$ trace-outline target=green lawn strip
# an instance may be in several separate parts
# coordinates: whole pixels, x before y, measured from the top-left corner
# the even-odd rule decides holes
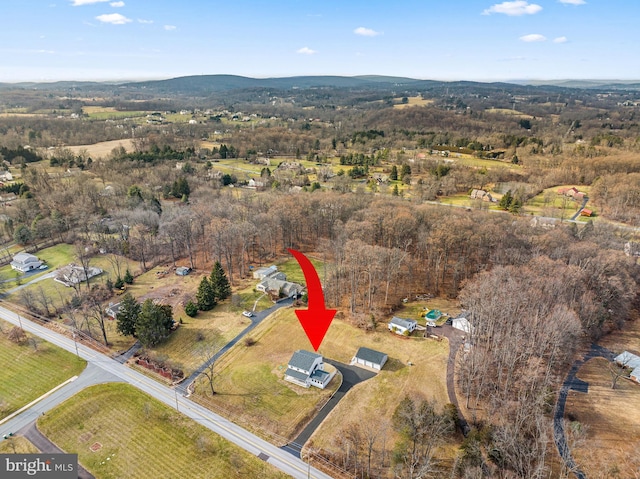
[[[92,112],[88,113],[89,119],[94,120],[114,120],[128,118],[133,118],[145,116],[150,112],[146,111],[99,111],[97,112]]]
[[[56,347],[38,338],[37,351],[29,342],[19,345],[8,340],[7,335],[13,325],[0,320],[1,331],[0,334],[0,418],[6,417],[73,376],[78,374],[84,369],[86,362],[78,359],[75,355]]]
[[[302,271],[298,262],[292,257],[284,261],[277,263],[278,270],[286,274],[287,280],[288,281],[304,285],[307,285]],[[323,261],[313,258],[308,258],[314,266],[321,280],[323,277],[325,264]]]
[[[282,478],[287,476],[277,471],[273,467],[163,404],[129,385],[117,383],[89,387],[39,419],[38,428],[66,452],[78,453],[80,463],[99,479],[146,477],[174,479],[178,477],[201,478],[222,478],[239,477]],[[98,443],[101,447],[93,453],[90,447]]]

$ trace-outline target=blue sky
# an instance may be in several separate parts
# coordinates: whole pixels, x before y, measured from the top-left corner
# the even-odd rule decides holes
[[[640,45],[640,0],[371,0],[233,0],[224,2],[207,0],[0,0],[0,81],[107,80],[166,78],[194,74],[235,74],[254,77],[273,77],[303,75],[388,75],[427,79],[460,80],[560,79],[640,79],[640,62],[636,56]]]

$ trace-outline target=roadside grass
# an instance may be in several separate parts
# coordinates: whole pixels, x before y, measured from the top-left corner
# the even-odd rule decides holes
[[[2,440],[0,443],[0,454],[36,454],[40,452],[29,440],[21,436],[14,436],[6,440]]]
[[[110,383],[95,386],[85,389],[38,420],[38,427],[50,439],[67,452],[77,453],[80,463],[95,476],[104,479],[146,477],[174,479],[178,477],[201,478],[257,477],[272,478],[288,477],[268,464],[158,401],[128,385],[119,383]],[[95,445],[102,446],[94,452],[89,448]]]
[[[588,394],[570,391],[566,401],[565,417],[578,422],[586,429],[586,438],[582,445],[572,449],[572,455],[581,469],[592,474],[604,474],[608,477],[635,477],[640,467],[638,456],[638,446],[640,442],[640,385],[624,379],[619,379],[615,390],[611,388],[611,377],[608,367],[608,361],[603,358],[594,358],[581,367],[577,374],[578,378],[589,383]],[[638,347],[640,343],[636,343],[636,353]],[[617,474],[609,476],[615,470]]]
[[[285,438],[282,442],[292,439],[300,429],[317,411],[338,387],[340,382],[338,374],[324,391],[313,387],[306,389],[283,380],[287,364],[295,349],[312,349],[292,310],[280,310],[276,312],[257,327],[250,335],[257,342],[252,346],[248,346],[242,341],[237,344],[217,362],[216,368],[218,372],[214,384],[216,393],[212,398],[208,383],[204,378],[197,381],[194,399],[213,410],[223,411],[226,416],[259,433]]]
[[[29,342],[19,345],[10,341],[7,335],[14,325],[0,320],[0,386],[0,418],[6,417],[71,377],[78,374],[84,369],[86,362],[79,359],[73,354],[56,347],[45,341],[27,334],[27,338],[34,338],[37,342],[37,351]]]

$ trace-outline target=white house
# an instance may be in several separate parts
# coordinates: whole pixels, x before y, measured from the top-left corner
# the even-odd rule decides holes
[[[103,270],[97,267],[88,266],[85,271],[84,267],[72,263],[59,269],[54,277],[54,281],[61,283],[68,287],[84,282],[98,275],[102,274]]]
[[[304,287],[298,284],[270,277],[266,277],[256,286],[256,290],[265,293],[272,292],[277,293],[281,293],[283,297],[297,297],[301,295],[304,289]]]
[[[613,359],[615,362],[624,367],[632,369],[630,374],[630,378],[635,381],[640,383],[640,356],[625,351]]]
[[[268,267],[263,267],[256,269],[253,273],[253,277],[256,279],[263,279],[270,276],[278,271],[278,270],[277,266],[273,265],[272,265]]]
[[[31,271],[40,267],[43,263],[34,255],[27,253],[19,253],[14,256],[13,260],[10,264],[12,269],[25,273]]]
[[[1,172],[0,175],[0,181],[6,182],[4,181],[13,181],[13,177],[12,173],[7,170],[8,171]]]
[[[402,335],[409,334],[414,331],[417,326],[417,321],[411,319],[407,319],[399,318],[394,316],[388,324],[388,329],[393,332],[397,334]]]
[[[313,386],[324,389],[333,377],[333,375],[324,370],[323,357],[319,354],[304,350],[297,350],[293,355],[289,362],[284,377],[285,380],[306,388]]]
[[[373,350],[369,348],[364,347],[360,347],[351,361],[351,365],[358,365],[377,370],[381,370],[385,363],[387,362],[388,358],[387,354]]]
[[[472,326],[466,317],[465,317],[461,315],[457,317],[452,319],[452,323],[451,323],[453,328],[460,330],[468,334],[471,334],[472,330]]]

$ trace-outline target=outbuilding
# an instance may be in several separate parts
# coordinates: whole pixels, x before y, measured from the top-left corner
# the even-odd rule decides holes
[[[460,315],[460,316],[453,318],[451,323],[453,328],[460,330],[470,335],[472,330],[472,325],[466,317]]]
[[[381,370],[388,359],[387,354],[365,347],[360,347],[351,361],[351,365],[355,365],[364,366],[376,370]]]

